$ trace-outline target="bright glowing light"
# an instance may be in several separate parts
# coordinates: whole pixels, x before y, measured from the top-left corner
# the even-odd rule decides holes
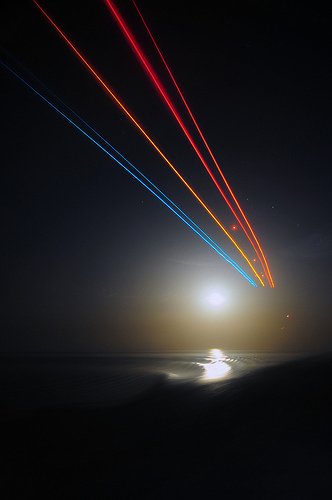
[[[219,306],[224,303],[225,299],[225,297],[221,294],[218,292],[212,292],[207,298],[209,304],[213,306]]]
[[[224,353],[219,349],[211,349],[210,351],[210,355],[213,360],[217,361],[224,359]]]
[[[218,310],[226,305],[228,301],[228,298],[225,292],[218,290],[210,290],[208,291],[204,291],[206,292],[201,295],[201,303],[206,307],[209,309],[213,309]]]
[[[223,378],[230,372],[231,368],[228,364],[222,361],[216,361],[203,365],[204,370],[204,374],[202,378],[204,380],[218,380]]]
[[[201,363],[200,366],[204,369],[204,373],[201,380],[206,381],[220,380],[225,377],[231,370],[231,366],[224,361],[225,357],[222,351],[218,349],[210,349],[210,361],[207,363]]]

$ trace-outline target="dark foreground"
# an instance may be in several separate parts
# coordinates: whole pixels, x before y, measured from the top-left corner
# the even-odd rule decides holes
[[[190,383],[173,384],[163,380],[134,401],[111,408],[54,408],[25,411],[1,412],[1,486],[0,497],[4,499],[141,499],[205,499],[209,498],[244,499],[331,499],[332,482],[332,356],[294,361],[280,366],[270,367],[225,384],[222,390]]]

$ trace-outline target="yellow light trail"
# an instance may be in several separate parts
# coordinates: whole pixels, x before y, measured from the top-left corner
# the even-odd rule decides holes
[[[216,167],[221,177],[236,205],[253,237],[258,249],[258,252],[250,237],[230,205],[229,205],[233,213],[237,219],[254,249],[261,263],[263,268],[267,274],[267,278],[272,288],[275,286],[266,257],[250,223],[240,205],[216,159],[193,114],[173,74],[167,63],[144,18],[135,1],[133,0],[132,1],[141,19],[144,26],[156,49],[158,54],[166,69],[187,111],[206,148]],[[111,1],[106,0],[109,6]],[[113,6],[114,10],[115,6]],[[119,16],[118,11],[117,14]]]
[[[199,196],[196,192],[182,176],[176,168],[155,143],[143,128],[114,93],[113,91],[73,44],[69,39],[42,7],[38,3],[36,0],[32,0],[33,2],[44,16],[66,42],[77,56],[89,70],[100,84],[114,100],[122,110],[135,125],[163,159],[192,194],[229,239],[237,249],[241,255],[245,260],[263,287],[266,286],[265,285],[260,276],[251,263],[250,260],[237,243],[228,232],[224,226]]]

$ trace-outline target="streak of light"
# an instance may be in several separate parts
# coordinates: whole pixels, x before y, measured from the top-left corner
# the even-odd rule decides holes
[[[205,160],[175,107],[160,80],[138,44],[135,38],[119,12],[113,3],[109,0],[105,0],[108,7],[134,51],[136,55],[142,64],[147,74],[162,98],[166,103],[195,152],[226,203],[241,226],[251,244],[256,252],[257,252],[256,248],[249,235],[219,184]],[[263,270],[265,265],[262,262]],[[259,253],[256,254],[260,258]]]
[[[132,0],[133,3],[161,59],[178,93],[191,119],[218,171],[227,188],[246,224],[255,242],[252,241],[242,223],[226,199],[224,195],[223,196],[247,237],[251,244],[263,268],[267,274],[268,280],[271,287],[274,288],[274,283],[266,257],[249,221],[245,215],[240,205],[229,184],[209,146],[206,139],[193,114],[177,82],[160,49],[135,1],[136,0]],[[107,0],[106,0],[109,5],[111,3]],[[137,44],[137,50],[140,50],[138,46]]]
[[[102,141],[114,151],[134,169],[136,173],[145,179],[145,182],[135,174],[96,140],[43,95],[19,75],[10,67],[0,60],[0,64],[5,68],[45,102],[55,111],[59,114],[92,142],[132,176],[166,206],[195,233],[219,255],[223,258],[249,282],[252,286],[257,287],[256,283],[252,279],[220,246],[216,243],[193,221],[169,198],[130,162],[105,139],[65,104],[52,93],[55,98],[60,102],[80,120],[80,122],[86,125],[88,129],[95,133]]]
[[[154,148],[174,172],[182,182],[221,229],[234,245],[245,260],[263,287],[266,286],[247,256],[225,228],[218,218],[214,214],[189,184],[156,144],[116,95],[110,87],[102,78],[69,39],[53,20],[39,4],[36,0],[33,0],[33,2],[44,16],[56,30],[77,56],[89,70],[94,77],[113,99],[117,103],[120,108],[135,125],[139,129],[142,134]]]

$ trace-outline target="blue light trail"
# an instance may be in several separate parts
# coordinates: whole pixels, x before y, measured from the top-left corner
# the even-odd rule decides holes
[[[169,198],[156,186],[138,169],[97,132],[69,107],[52,92],[52,95],[90,130],[127,163],[131,168],[125,165],[96,140],[43,95],[0,59],[0,64],[51,107],[54,110],[92,142],[132,176],[169,209],[196,234],[218,254],[225,260],[249,282],[252,286],[257,287],[257,285],[251,277],[213,240]],[[142,177],[140,179],[131,169]]]

